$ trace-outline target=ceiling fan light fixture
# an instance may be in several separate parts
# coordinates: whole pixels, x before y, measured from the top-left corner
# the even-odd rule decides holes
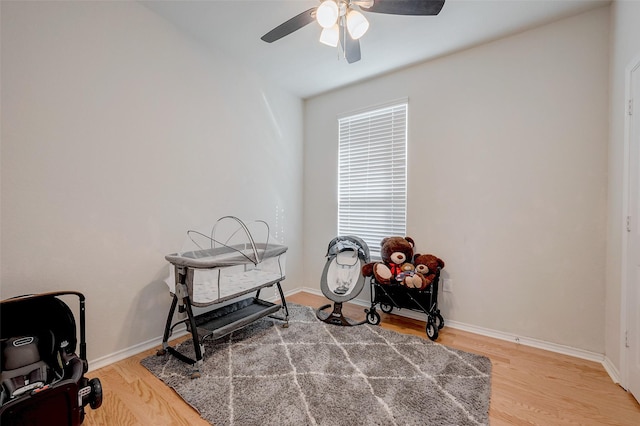
[[[326,28],[322,30],[320,38],[320,42],[326,45],[333,47],[337,47],[339,40],[339,28],[338,24],[334,24],[332,27]]]
[[[369,27],[369,23],[362,13],[352,9],[348,12],[347,17],[347,28],[351,36],[354,40],[358,40],[360,38],[365,34]]]
[[[355,0],[351,3],[353,3],[357,5],[362,8],[371,8],[374,4],[374,0]]]
[[[332,46],[340,46],[345,58],[349,64],[359,61],[361,57],[360,43],[359,39],[368,31],[369,23],[360,10],[380,14],[418,16],[431,16],[439,14],[446,0],[319,0],[319,5],[307,9],[274,28],[261,37],[264,42],[272,43],[298,30],[315,21],[324,29],[320,37],[322,43]]]
[[[325,0],[318,7],[316,11],[316,19],[319,24],[324,28],[329,28],[335,25],[337,21],[339,14],[339,9],[337,3],[333,0]]]

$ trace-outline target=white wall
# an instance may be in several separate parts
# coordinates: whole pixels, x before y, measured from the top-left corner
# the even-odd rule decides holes
[[[623,126],[624,67],[639,50],[638,2],[616,1],[612,9],[611,128],[609,152],[609,199],[605,199],[607,163],[607,8],[591,12],[309,100],[305,112],[304,276],[302,280],[302,102],[214,52],[203,49],[145,8],[130,2],[14,2],[0,2],[2,57],[0,297],[68,288],[87,294],[90,361],[160,336],[170,298],[162,281],[167,269],[163,256],[182,244],[185,230],[227,214],[270,220],[289,246],[286,290],[301,285],[317,288],[326,248],[336,231],[336,114],[407,95],[410,100],[409,234],[416,238],[419,250],[436,253],[447,261],[446,275],[454,280],[454,294],[440,296],[445,318],[607,354],[618,367],[620,344],[620,269]],[[605,327],[604,280],[605,200],[608,204]]]
[[[246,219],[266,219],[289,246],[285,290],[293,288],[302,278],[302,102],[228,60],[224,55],[209,51],[179,33],[175,28],[137,2],[2,2],[2,98],[1,169],[2,188],[1,233],[1,297],[65,289],[79,290],[87,296],[89,361],[161,336],[171,296],[162,280],[169,270],[163,255],[179,250],[190,227],[211,223],[228,213]]]
[[[305,179],[304,202],[306,286],[318,288],[327,244],[336,232],[337,114],[408,96],[409,104],[408,234],[416,239],[418,251],[435,253],[446,261],[445,275],[454,281],[454,293],[441,295],[440,303],[445,319],[604,354],[605,282],[605,225],[607,179],[608,83],[608,46],[609,8],[602,8],[305,101]]]
[[[625,80],[625,71],[632,61],[640,59],[640,2],[618,0],[612,3],[611,26],[610,112],[610,136],[608,156],[608,169],[609,173],[608,188],[607,255],[606,308],[606,354],[616,368],[620,369],[621,345],[621,291],[622,269],[622,253],[624,218],[628,212],[623,211],[623,183],[625,166],[624,162],[625,102],[626,93]]]

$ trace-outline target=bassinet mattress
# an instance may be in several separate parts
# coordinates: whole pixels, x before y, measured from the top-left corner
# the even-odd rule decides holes
[[[284,279],[284,265],[279,257],[287,251],[287,246],[269,244],[268,246],[256,244],[256,251],[261,262],[257,263],[252,261],[256,255],[251,247],[247,248],[236,246],[232,249],[225,247],[170,254],[165,256],[166,260],[176,266],[193,269],[192,282],[187,284],[192,302],[195,306],[207,306],[214,303],[219,303],[266,286],[271,285]],[[175,293],[175,270],[171,267],[170,276],[166,282],[169,287],[171,293]]]
[[[192,292],[192,301],[195,306],[207,306],[213,303],[219,303],[244,294],[254,291],[258,288],[266,286],[282,280],[284,276],[278,273],[258,270],[254,270],[230,274],[219,277],[215,270],[197,270],[194,276]],[[218,276],[220,279],[220,285],[218,285]]]

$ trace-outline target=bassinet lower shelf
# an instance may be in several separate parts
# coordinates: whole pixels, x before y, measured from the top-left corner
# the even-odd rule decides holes
[[[198,331],[202,338],[210,337],[216,339],[231,333],[265,316],[271,315],[281,309],[281,305],[276,304],[256,298],[247,298],[221,308],[196,316],[195,320]]]
[[[187,274],[184,267],[176,267],[177,272],[176,277],[177,284],[167,318],[162,345],[162,349],[158,351],[158,355],[163,355],[167,352],[184,362],[194,366],[191,378],[200,377],[200,368],[202,364],[204,347],[201,343],[207,338],[217,339],[244,327],[261,318],[270,315],[274,318],[284,321],[284,327],[288,327],[288,309],[280,281],[266,283],[257,283],[255,288],[256,296],[243,299],[198,315],[194,315],[191,299],[186,282],[188,276],[193,278],[193,274]],[[187,324],[187,330],[191,333],[194,347],[195,359],[190,358],[169,345],[169,340],[174,328],[181,323]],[[261,289],[270,286],[276,286],[280,296],[281,304],[272,303],[259,298]],[[174,323],[174,316],[177,307],[180,313],[187,314],[185,318]],[[284,317],[272,316],[281,309],[284,310]],[[237,295],[247,294],[246,289]]]

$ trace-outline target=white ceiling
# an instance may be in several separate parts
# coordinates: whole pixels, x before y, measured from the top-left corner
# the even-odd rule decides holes
[[[447,0],[438,16],[402,16],[364,13],[371,24],[369,30],[361,39],[362,60],[351,65],[339,56],[338,49],[318,43],[321,27],[315,22],[271,44],[263,42],[260,37],[281,23],[306,10],[319,4],[319,0],[197,0],[150,1],[140,0],[143,4],[169,21],[182,31],[196,38],[212,49],[218,49],[303,99],[361,80],[464,49],[610,3],[610,0]]]

